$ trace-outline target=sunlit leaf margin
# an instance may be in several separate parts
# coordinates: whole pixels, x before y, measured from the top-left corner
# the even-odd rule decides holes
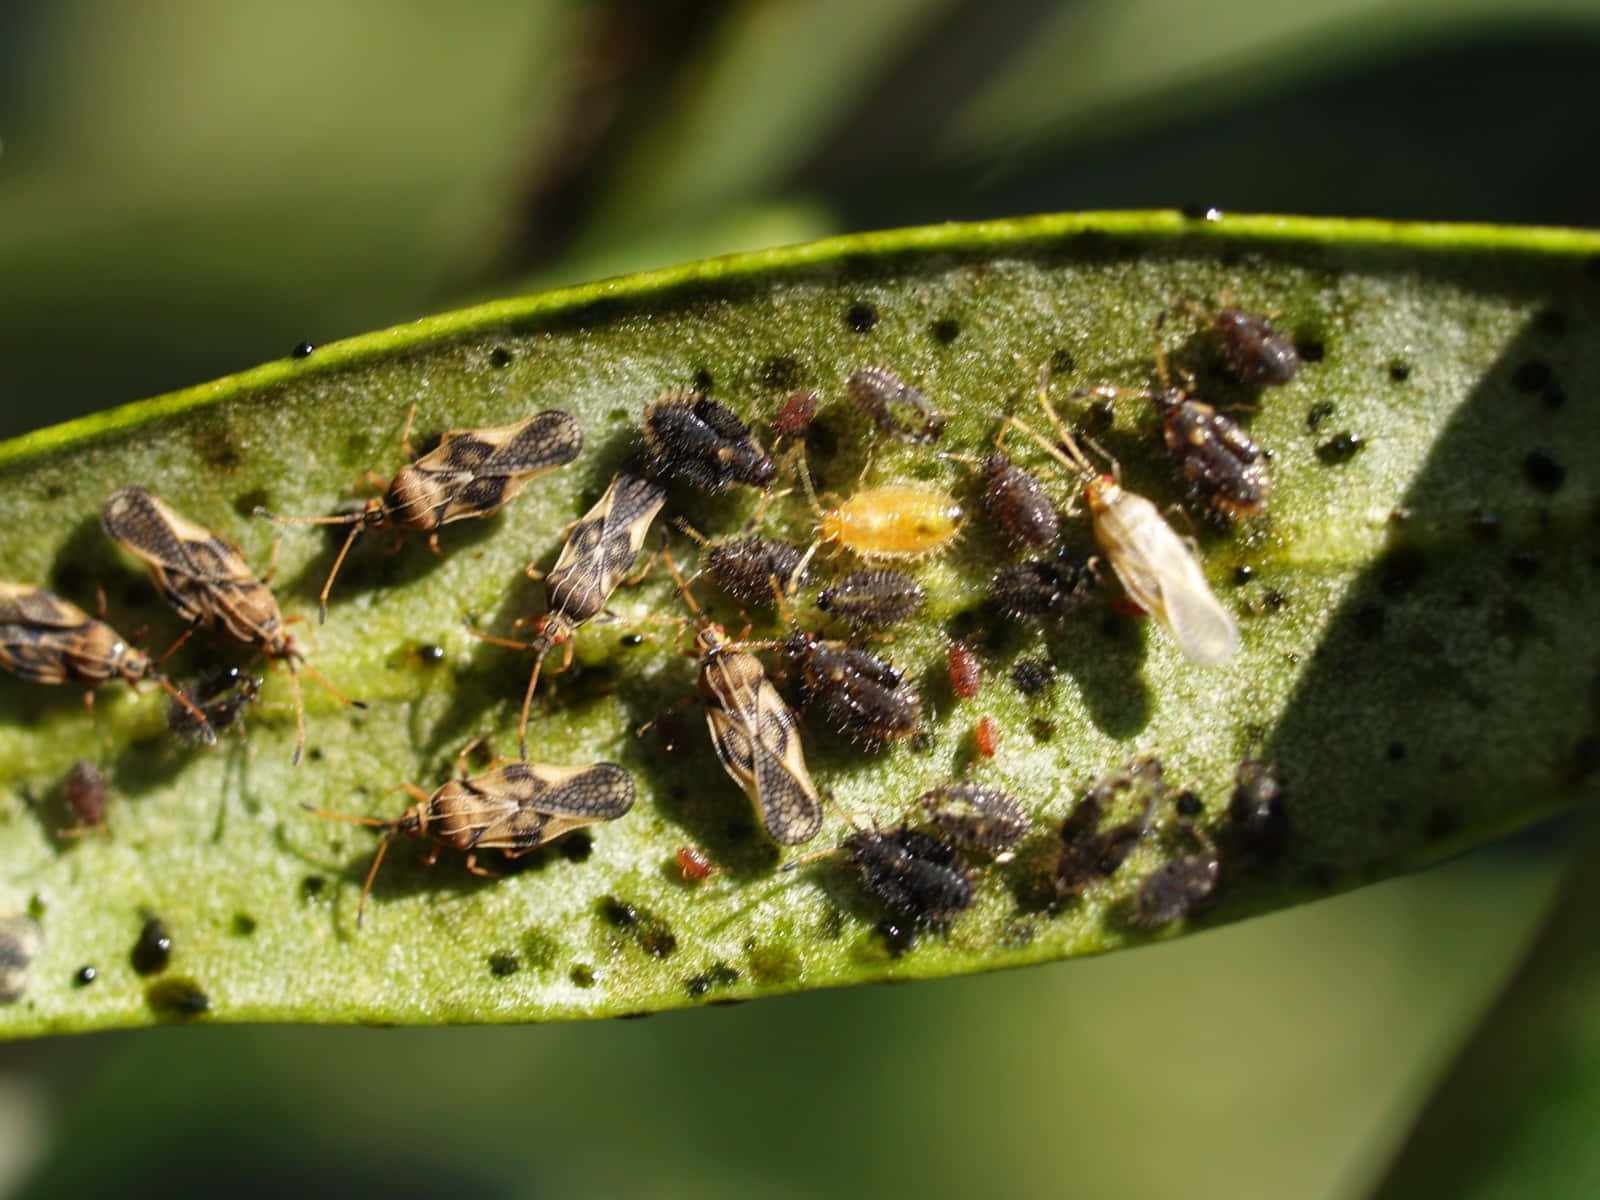
[[[286,680],[273,677],[245,735],[208,752],[181,749],[164,732],[160,701],[102,689],[93,726],[75,693],[0,679],[0,743],[11,800],[0,813],[1,908],[33,911],[46,934],[25,995],[0,1013],[7,1035],[175,1020],[206,1002],[202,1019],[436,1022],[614,1015],[860,981],[942,975],[1102,951],[1132,942],[1125,905],[1142,876],[1191,844],[1170,824],[1084,899],[1053,904],[1048,885],[1053,830],[1084,785],[1139,753],[1159,753],[1173,785],[1193,787],[1224,846],[1230,779],[1248,754],[1277,762],[1293,796],[1290,852],[1272,867],[1228,854],[1219,900],[1193,923],[1224,921],[1428,862],[1588,795],[1593,758],[1594,425],[1600,237],[1572,231],[1107,213],[889,232],[697,264],[419,321],[0,445],[0,557],[10,578],[49,585],[88,608],[103,585],[113,622],[162,648],[178,630],[137,570],[103,541],[94,514],[114,486],[142,482],[264,561],[276,530],[247,516],[257,504],[304,515],[332,511],[366,469],[392,472],[408,404],[423,431],[499,423],[554,405],[580,418],[589,442],[577,465],[537,480],[501,517],[386,556],[380,536],[359,548],[312,649],[314,664],[371,708],[353,713],[308,690],[312,753],[296,770]],[[532,731],[534,757],[561,763],[613,759],[634,771],[641,799],[626,819],[532,857],[499,881],[472,878],[450,854],[430,871],[407,844],[391,852],[359,934],[353,910],[375,839],[298,807],[395,816],[401,780],[434,786],[473,735],[509,753],[528,657],[471,640],[467,618],[503,635],[539,601],[521,566],[552,562],[564,526],[588,507],[633,445],[632,421],[666,387],[703,387],[750,417],[770,416],[790,387],[817,386],[825,398],[809,457],[825,488],[853,488],[867,429],[842,401],[843,377],[868,362],[892,365],[952,415],[943,448],[973,454],[992,444],[999,410],[1031,413],[1038,367],[1053,362],[1058,388],[1152,383],[1155,316],[1183,295],[1263,312],[1293,334],[1310,360],[1290,386],[1256,396],[1211,384],[1212,345],[1180,321],[1166,343],[1222,403],[1255,401],[1250,432],[1275,453],[1272,517],[1228,532],[1194,523],[1212,584],[1244,625],[1244,652],[1222,671],[1189,666],[1159,631],[1099,603],[1048,632],[1003,628],[981,609],[989,575],[1008,558],[981,514],[952,554],[917,565],[931,598],[922,619],[884,648],[924,688],[928,737],[870,756],[818,727],[807,736],[812,770],[833,801],[820,846],[859,819],[896,823],[923,789],[955,773],[1006,784],[1039,823],[1017,861],[983,876],[975,909],[902,950],[837,859],[785,874],[704,742],[699,712],[681,712],[684,749],[633,732],[694,690],[673,626],[625,619],[684,613],[663,571],[617,596],[619,623],[586,632],[576,669],[542,688]],[[1120,403],[1109,427],[1067,402],[1121,464],[1129,486],[1165,505],[1183,500],[1148,410]],[[111,771],[110,834],[62,840],[57,780],[83,755]],[[316,533],[286,532],[277,589],[288,611],[311,612],[333,549]],[[972,470],[913,447],[881,447],[871,478],[930,478],[981,510]],[[670,508],[709,533],[738,529],[755,499],[676,495]],[[986,666],[980,695],[958,701],[943,678],[950,636],[974,640]],[[152,913],[173,932],[171,966],[140,977],[128,953]],[[774,503],[765,527],[808,541],[815,516],[798,492]],[[684,881],[673,852],[693,843],[727,869],[698,884]],[[970,730],[986,714],[1002,729],[995,760],[976,763]],[[1082,514],[1068,520],[1070,545],[1092,548]],[[1013,678],[1018,664],[1044,688],[1024,696]],[[1063,508],[1077,488],[1050,473]],[[209,653],[196,638],[174,670]]]

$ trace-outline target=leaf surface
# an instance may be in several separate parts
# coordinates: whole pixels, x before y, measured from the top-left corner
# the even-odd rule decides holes
[[[165,732],[162,700],[102,688],[92,724],[76,691],[0,679],[0,908],[33,912],[45,935],[22,997],[0,1011],[6,1036],[181,1019],[205,997],[204,1019],[405,1022],[512,1021],[617,1015],[863,981],[945,975],[1103,951],[1142,940],[1125,919],[1139,881],[1196,843],[1166,818],[1113,877],[1064,903],[1050,893],[1055,831],[1077,795],[1104,773],[1152,752],[1205,806],[1199,821],[1224,848],[1223,887],[1191,924],[1223,922],[1427,863],[1588,796],[1596,755],[1592,634],[1597,543],[1594,484],[1600,237],[1561,231],[1110,213],[868,234],[492,304],[368,336],[0,445],[0,559],[10,580],[46,585],[88,609],[103,587],[111,623],[161,651],[180,630],[140,571],[99,533],[98,507],[115,486],[140,483],[264,562],[277,532],[250,511],[322,515],[357,493],[361,472],[393,473],[408,405],[422,434],[507,423],[547,407],[580,420],[587,444],[575,465],[535,480],[498,518],[446,527],[436,557],[419,538],[388,554],[384,535],[362,538],[336,588],[327,625],[304,634],[314,666],[368,709],[344,709],[305,679],[311,752],[297,769],[288,678],[274,670],[244,732],[209,751],[182,748]],[[949,415],[942,450],[985,454],[1007,409],[1037,422],[1036,376],[1050,362],[1061,407],[1119,462],[1128,488],[1181,511],[1186,498],[1148,404],[1067,401],[1072,388],[1153,384],[1156,315],[1183,296],[1266,314],[1295,337],[1307,361],[1290,385],[1255,395],[1217,378],[1215,343],[1186,321],[1169,322],[1164,345],[1274,453],[1271,516],[1220,530],[1187,509],[1212,587],[1243,627],[1243,652],[1222,670],[1191,666],[1159,627],[1113,610],[1109,583],[1091,605],[1045,630],[998,622],[983,606],[991,574],[1008,561],[971,468],[915,446],[879,445],[868,481],[917,479],[950,489],[970,513],[955,549],[913,564],[930,597],[922,615],[880,647],[922,689],[926,736],[872,754],[808,722],[809,767],[830,801],[820,849],[860,822],[898,823],[925,789],[954,776],[1005,784],[1035,823],[1016,861],[981,874],[976,905],[944,929],[893,939],[850,865],[835,855],[788,872],[707,745],[681,626],[685,607],[661,569],[613,597],[615,617],[580,634],[575,667],[541,686],[529,739],[540,762],[621,762],[640,790],[633,812],[478,879],[450,852],[431,868],[404,838],[392,845],[359,932],[353,915],[376,838],[300,807],[392,818],[409,802],[395,784],[439,785],[472,737],[510,754],[530,656],[473,639],[468,622],[503,637],[543,602],[522,567],[552,565],[566,525],[587,510],[635,447],[638,413],[659,391],[698,386],[759,423],[797,386],[823,392],[807,458],[823,492],[853,492],[872,439],[842,394],[851,370],[889,364]],[[1236,765],[1253,755],[1277,764],[1290,790],[1291,836],[1282,861],[1266,865],[1229,850],[1227,810]],[[311,614],[338,543],[323,530],[284,529],[276,591],[286,611]],[[112,780],[106,834],[63,839],[59,780],[83,756],[101,762]],[[757,509],[754,493],[707,497],[676,489],[667,510],[711,535],[737,531]],[[1048,481],[1075,550],[1094,549],[1075,483],[1015,436],[1009,449]],[[771,503],[762,530],[809,541],[816,516],[798,489]],[[946,670],[952,636],[974,644],[985,674],[976,698],[955,697]],[[174,938],[170,966],[141,977],[129,952],[152,914]],[[246,656],[195,637],[172,662],[174,673]],[[675,850],[695,845],[723,870],[698,883],[683,879]],[[972,732],[984,715],[1001,730],[994,759],[975,755]],[[735,631],[741,616],[702,580],[694,590]],[[847,570],[846,554],[823,550],[819,579]]]

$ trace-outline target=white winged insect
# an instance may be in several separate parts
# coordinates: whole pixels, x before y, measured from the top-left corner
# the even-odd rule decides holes
[[[1039,400],[1058,437],[1055,445],[1014,417],[1008,419],[1082,480],[1096,539],[1130,598],[1166,628],[1189,660],[1207,666],[1225,665],[1239,649],[1240,639],[1236,622],[1211,591],[1192,545],[1172,528],[1154,503],[1125,489],[1114,475],[1096,473],[1057,415],[1047,396],[1048,374],[1042,372]]]

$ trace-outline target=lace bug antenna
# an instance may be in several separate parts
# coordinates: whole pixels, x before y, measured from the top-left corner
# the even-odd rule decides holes
[[[258,506],[253,513],[280,525],[346,525],[351,526],[319,595],[319,622],[325,622],[329,592],[358,534],[387,527],[427,534],[430,549],[439,554],[438,531],[443,525],[467,518],[485,518],[495,515],[536,476],[574,461],[584,444],[580,426],[567,412],[547,410],[516,424],[470,430],[447,430],[436,448],[417,458],[411,452],[409,437],[417,406],[409,408],[401,441],[402,451],[414,460],[399,470],[387,483],[369,471],[365,477],[384,490],[381,497],[368,499],[359,511],[316,518],[282,517]]]

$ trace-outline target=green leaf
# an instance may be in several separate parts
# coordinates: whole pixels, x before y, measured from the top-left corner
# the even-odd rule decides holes
[[[207,1020],[504,1021],[614,1015],[870,980],[945,975],[1103,951],[1143,940],[1124,920],[1137,882],[1189,843],[1170,823],[1081,901],[1049,902],[1052,832],[1083,787],[1140,753],[1159,753],[1171,782],[1194,787],[1222,841],[1234,767],[1253,752],[1279,764],[1293,796],[1291,847],[1275,867],[1229,854],[1218,901],[1191,923],[1223,922],[1429,862],[1591,794],[1594,426],[1600,237],[1573,232],[1132,214],[1042,218],[865,235],[617,280],[414,323],[0,445],[0,558],[10,579],[46,584],[87,607],[103,586],[113,623],[161,647],[179,631],[140,572],[99,534],[96,512],[114,486],[140,482],[264,560],[276,530],[248,517],[255,505],[307,516],[331,511],[367,469],[392,472],[407,405],[423,431],[494,424],[557,405],[581,420],[588,444],[576,465],[538,479],[497,519],[445,528],[440,555],[363,538],[310,645],[313,665],[370,708],[344,709],[307,681],[308,760],[296,769],[288,680],[275,671],[243,737],[192,752],[166,735],[160,700],[102,688],[92,725],[75,693],[0,679],[0,760],[10,801],[0,813],[1,908],[32,911],[46,936],[23,997],[0,1012],[8,1036],[178,1019],[183,1000],[204,994]],[[952,489],[975,514],[955,550],[915,565],[930,593],[926,614],[883,649],[923,688],[928,737],[871,755],[813,724],[806,738],[811,771],[832,799],[822,847],[859,819],[895,823],[924,789],[955,774],[1005,783],[1038,823],[1016,861],[981,876],[976,907],[896,957],[850,867],[835,856],[787,873],[686,710],[683,749],[634,731],[694,693],[695,664],[677,652],[683,606],[663,570],[614,597],[618,622],[584,630],[575,669],[542,685],[529,740],[540,762],[620,761],[640,788],[630,815],[524,859],[496,881],[469,876],[453,852],[429,869],[410,843],[391,848],[359,932],[354,911],[376,838],[299,806],[390,818],[406,803],[395,784],[437,785],[475,735],[510,753],[529,657],[472,639],[468,619],[501,636],[541,603],[522,566],[552,563],[565,525],[590,507],[633,444],[640,407],[662,389],[698,385],[750,416],[769,416],[790,386],[818,386],[826,396],[809,459],[824,489],[854,488],[868,437],[841,396],[843,377],[865,363],[891,364],[950,414],[946,450],[983,453],[1005,407],[1031,415],[1039,365],[1052,360],[1062,402],[1078,386],[1150,384],[1155,315],[1183,295],[1268,313],[1312,353],[1295,382],[1259,397],[1250,431],[1275,453],[1272,516],[1227,532],[1194,523],[1211,583],[1243,625],[1244,651],[1224,670],[1189,665],[1161,629],[1097,603],[1046,632],[994,623],[981,604],[1001,552],[970,469],[913,446],[879,446],[871,479],[928,478]],[[1095,433],[1136,492],[1173,506],[1184,498],[1146,406],[1127,402]],[[62,840],[58,780],[79,756],[110,769],[109,835]],[[319,530],[285,530],[277,589],[287,611],[311,612],[335,547]],[[712,534],[740,528],[756,496],[675,496],[669,508]],[[944,677],[952,633],[979,645],[986,677],[976,700],[957,700]],[[136,975],[129,950],[152,913],[172,931],[172,965],[159,976]],[[798,490],[773,502],[764,525],[808,540],[815,516]],[[1180,322],[1166,332],[1180,363],[1205,371],[1214,347]],[[674,850],[695,844],[726,869],[697,884],[682,880]],[[984,714],[1002,729],[994,762],[973,762],[970,732]],[[1025,696],[1012,679],[1019,662],[1051,685]],[[197,637],[181,651],[190,667],[218,654]],[[1348,458],[1324,445],[1342,432],[1363,440]],[[1075,515],[1068,543],[1089,549],[1087,518]],[[1056,471],[1047,476],[1064,506],[1077,487]],[[1203,376],[1218,403],[1248,398]],[[1017,457],[1046,469],[1044,456],[1012,438]]]

